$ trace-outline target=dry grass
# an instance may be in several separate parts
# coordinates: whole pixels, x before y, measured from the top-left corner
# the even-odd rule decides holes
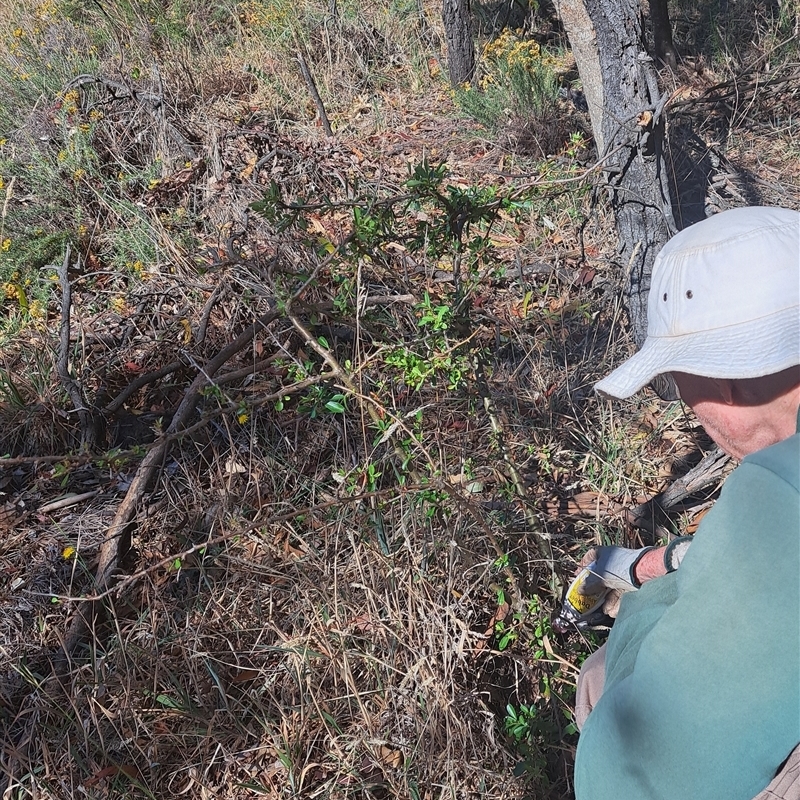
[[[474,126],[459,119],[431,59],[440,57],[435,9],[421,25],[417,7],[342,6],[336,22],[309,4],[230,3],[218,9],[151,5],[142,1],[73,8],[53,29],[96,38],[96,81],[82,83],[66,112],[64,90],[87,54],[63,50],[56,75],[34,85],[13,75],[22,53],[2,62],[0,79],[23,113],[0,149],[6,193],[2,236],[13,240],[0,262],[9,290],[0,371],[0,449],[11,457],[0,478],[0,782],[9,798],[463,798],[569,798],[575,737],[569,726],[577,664],[594,643],[549,628],[561,585],[592,541],[638,542],[623,509],[657,492],[705,446],[691,417],[648,396],[614,408],[591,395],[592,382],[627,352],[611,223],[567,151],[545,162],[511,158]],[[399,208],[393,235],[348,251],[356,205],[369,214],[408,189],[409,168],[425,158],[450,165],[445,187],[510,190],[533,177],[540,182],[523,214],[499,214],[482,249],[454,287],[454,248],[434,241],[445,225],[441,207]],[[171,444],[125,535],[113,587],[98,600],[89,633],[64,663],[58,656],[82,597],[95,596],[97,562],[111,522],[148,448],[159,443],[191,382],[225,346],[271,308],[277,312],[193,400],[191,422]],[[726,158],[781,189],[785,205],[800,205],[791,159],[798,143],[793,102],[757,94],[771,122],[769,136],[734,115]],[[52,278],[67,242],[81,254],[81,267],[70,273],[73,301],[68,357],[71,374],[99,413],[97,453],[79,454],[80,423],[58,376],[60,287]],[[285,201],[331,201],[304,213],[307,227],[283,229],[249,209],[275,182]],[[322,138],[291,58],[302,47],[340,135]],[[523,742],[503,729],[508,705],[537,710]],[[0,13],[0,34],[12,41],[25,9],[8,5]],[[29,14],[27,64],[40,63],[45,51]],[[411,355],[433,370],[417,387]],[[63,495],[88,495],[60,508],[47,505]],[[430,238],[422,247],[412,237],[428,222]],[[314,279],[291,306],[285,302],[311,275]],[[424,321],[444,309],[444,328]]]

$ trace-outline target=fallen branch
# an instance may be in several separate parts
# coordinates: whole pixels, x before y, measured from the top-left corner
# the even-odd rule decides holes
[[[273,309],[262,316],[206,364],[186,391],[162,440],[149,451],[139,466],[129,488],[106,533],[98,554],[98,565],[95,575],[95,583],[101,593],[107,589],[118,563],[121,540],[128,531],[138,505],[158,467],[166,457],[171,442],[181,430],[193,412],[195,404],[201,390],[212,382],[213,376],[227,360],[247,346],[257,334],[281,316],[280,311]],[[60,654],[56,657],[55,671],[58,676],[63,675],[69,667],[70,656],[89,630],[94,613],[94,602],[85,600],[79,606],[66,634]]]
[[[194,411],[197,399],[202,389],[211,384],[216,373],[229,359],[249,345],[256,335],[284,314],[277,306],[264,314],[205,364],[187,389],[163,437],[148,452],[141,463],[108,529],[98,552],[98,564],[95,574],[95,584],[101,594],[108,589],[119,560],[120,543],[129,530],[137,508],[158,467],[166,458],[171,442],[181,434],[186,435],[185,426]],[[53,674],[59,679],[68,673],[71,655],[90,629],[95,609],[94,601],[85,601],[80,603],[70,624],[59,652],[54,659]],[[315,282],[319,273],[339,252],[338,247],[314,268],[311,274],[286,302],[287,310]]]
[[[705,489],[721,482],[732,466],[730,458],[719,448],[714,448],[691,470],[671,483],[664,491],[631,508],[622,503],[607,496],[593,491],[579,493],[574,496],[545,504],[546,511],[552,515],[567,515],[581,519],[595,519],[615,517],[634,527],[647,531],[652,534],[666,533],[660,524],[668,512],[678,509],[687,500]]]
[[[644,503],[638,505],[628,511],[625,516],[631,525],[653,532],[656,531],[658,515],[676,507],[685,500],[712,485],[719,483],[731,466],[731,459],[719,447],[715,447],[697,465],[684,475],[674,481],[665,490]]]
[[[93,498],[100,493],[101,489],[96,489],[85,493],[78,494],[72,493],[45,504],[39,507],[38,512],[43,514],[48,513],[65,508],[67,508]]]
[[[104,413],[111,415],[120,409],[130,396],[145,386],[170,374],[186,366],[186,363],[182,361],[175,361],[157,370],[138,376],[109,403],[103,409]]]

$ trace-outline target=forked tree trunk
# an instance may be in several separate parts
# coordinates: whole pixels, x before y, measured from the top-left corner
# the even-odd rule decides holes
[[[634,340],[640,345],[646,336],[647,299],[653,262],[657,253],[675,231],[669,185],[665,169],[664,152],[665,130],[662,99],[659,92],[655,64],[647,54],[639,0],[558,0],[559,12],[571,44],[587,101],[598,153],[603,160],[605,180],[614,212],[619,240],[620,260],[627,269],[624,288]]]
[[[455,87],[471,81],[475,71],[475,53],[471,21],[470,0],[443,0],[442,17],[446,35],[448,69],[451,85]]]

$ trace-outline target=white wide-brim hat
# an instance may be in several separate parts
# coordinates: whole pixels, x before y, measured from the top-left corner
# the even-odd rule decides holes
[[[640,351],[595,385],[595,391],[616,398],[627,398],[661,374],[677,371],[710,378],[746,379],[772,374],[800,363],[800,212],[769,207],[746,207],[719,213],[680,232],[663,247],[654,263],[648,300],[648,326],[646,340]]]

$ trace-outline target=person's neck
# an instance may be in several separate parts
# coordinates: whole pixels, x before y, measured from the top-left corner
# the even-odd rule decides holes
[[[788,391],[765,404],[759,410],[761,414],[761,426],[763,432],[769,431],[768,438],[773,443],[777,443],[794,435],[798,430],[800,423],[798,416],[800,412],[800,385],[796,385]]]

